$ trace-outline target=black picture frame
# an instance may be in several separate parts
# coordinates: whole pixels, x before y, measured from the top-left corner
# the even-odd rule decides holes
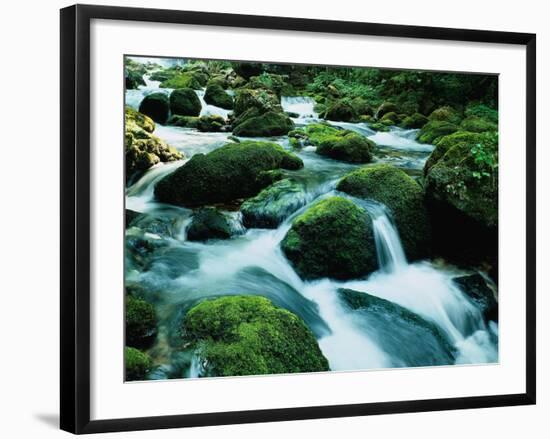
[[[61,262],[61,354],[60,423],[61,429],[77,434],[166,428],[356,416],[535,404],[536,398],[536,297],[535,293],[536,223],[536,173],[536,34],[352,22],[151,9],[81,5],[74,5],[61,10],[60,28],[61,142]],[[455,41],[511,44],[526,46],[526,146],[527,150],[526,253],[526,389],[525,393],[485,396],[277,409],[97,420],[90,420],[90,150],[90,22],[94,19],[118,20],[284,30]]]

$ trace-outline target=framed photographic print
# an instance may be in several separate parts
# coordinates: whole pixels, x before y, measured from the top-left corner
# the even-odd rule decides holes
[[[76,5],[61,12],[61,429],[84,433],[535,404],[535,43],[533,34],[163,10]]]

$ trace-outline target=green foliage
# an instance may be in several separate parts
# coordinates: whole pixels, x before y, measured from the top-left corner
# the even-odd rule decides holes
[[[371,219],[364,210],[356,206],[350,201],[341,197],[332,197],[316,203],[305,212],[294,220],[291,228],[281,243],[281,247],[283,251],[301,277],[308,279],[327,277],[338,279],[349,279],[363,276],[377,269],[377,263]]]
[[[204,99],[206,103],[219,107],[226,109],[233,109],[233,98],[228,94],[224,90],[221,85],[214,83],[208,85],[205,92]]]
[[[169,100],[171,113],[175,115],[188,116],[199,116],[202,106],[200,101],[194,90],[190,88],[180,88],[171,92]]]
[[[198,354],[207,370],[205,374],[213,376],[234,376],[325,371],[329,369],[327,360],[322,354],[314,337],[303,321],[289,311],[276,307],[268,299],[257,296],[230,296],[202,302],[190,310],[186,316],[184,324],[184,334],[196,347]]]
[[[460,127],[461,129],[466,131],[479,133],[489,131],[496,131],[498,128],[497,124],[480,117],[476,116],[469,116],[461,122]]]
[[[214,208],[202,208],[194,214],[192,221],[187,231],[187,239],[190,241],[203,241],[211,239],[227,239],[231,237],[231,227],[226,217],[221,212]]]
[[[144,114],[148,116],[156,122],[162,124],[164,124],[168,118],[170,109],[169,99],[164,93],[156,92],[158,93],[153,93],[146,96],[144,98],[141,102],[139,108],[139,112]]]
[[[456,125],[460,123],[462,119],[461,115],[458,111],[453,108],[449,106],[444,106],[439,108],[438,108],[431,113],[427,118],[431,121],[444,121]]]
[[[126,380],[131,381],[141,380],[145,379],[147,374],[153,369],[153,363],[150,357],[145,353],[131,347],[126,347],[124,352],[126,376]]]
[[[484,119],[495,124],[498,124],[498,111],[495,109],[483,104],[479,103],[470,103],[465,110],[465,114],[467,117],[474,116]]]
[[[255,195],[272,181],[266,181],[264,172],[280,168],[294,170],[303,167],[303,163],[298,157],[287,152],[276,143],[247,141],[239,143],[230,143],[207,154],[196,154],[184,165],[160,181],[155,188],[155,196],[161,201],[184,206],[195,206],[230,201]]]
[[[126,296],[126,345],[142,349],[150,346],[155,340],[157,332],[157,319],[155,309],[151,304],[139,298],[131,296]]]
[[[196,90],[200,89],[206,84],[208,77],[202,73],[198,72],[182,72],[168,75],[167,79],[161,81],[160,87],[165,88],[179,89],[184,88],[190,88]]]
[[[283,112],[268,111],[260,115],[247,118],[235,126],[232,133],[236,136],[245,137],[255,137],[274,136],[285,135],[294,128],[294,124],[290,118]]]
[[[338,190],[359,198],[374,200],[384,205],[389,209],[398,229],[406,254],[411,259],[416,259],[424,257],[429,254],[430,244],[430,234],[429,219],[424,202],[423,191],[417,182],[400,169],[388,164],[375,164],[377,165],[363,167],[349,173],[340,180],[337,186]]]
[[[272,91],[278,96],[286,95],[286,96],[294,94],[294,90],[293,86],[287,83],[285,76],[269,73],[264,72],[260,75],[251,77],[248,82],[247,87],[254,89],[267,89]]]

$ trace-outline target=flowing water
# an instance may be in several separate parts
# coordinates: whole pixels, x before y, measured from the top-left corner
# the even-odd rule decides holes
[[[487,328],[480,311],[453,282],[452,278],[463,273],[451,267],[437,266],[429,261],[408,263],[398,233],[386,208],[378,203],[347,197],[368,213],[372,221],[379,266],[379,270],[365,278],[344,282],[327,279],[304,281],[298,276],[281,251],[280,244],[295,217],[321,198],[334,194],[337,180],[358,165],[331,160],[317,155],[312,147],[295,152],[304,162],[304,168],[290,174],[303,188],[295,194],[294,212],[285,212],[286,218],[277,229],[244,229],[239,212],[228,212],[235,234],[229,241],[186,242],[186,229],[192,217],[192,210],[162,204],[154,200],[153,189],[158,181],[182,165],[185,161],[156,165],[126,190],[126,208],[144,213],[133,221],[126,234],[126,284],[139,286],[140,290],[156,307],[160,320],[159,341],[149,352],[161,366],[149,378],[154,379],[201,376],[201,364],[181,341],[180,330],[182,319],[189,308],[204,298],[240,294],[262,295],[301,317],[315,334],[332,370],[347,370],[436,365],[484,363],[498,361],[498,325],[491,323]],[[418,143],[414,140],[416,131],[393,128],[388,133],[377,133],[364,124],[330,122],[347,129],[352,129],[373,140],[378,146],[377,161],[395,164],[413,176],[419,174],[432,146]],[[187,159],[197,153],[206,153],[226,144],[228,133],[202,133],[189,129],[157,125],[155,134],[185,153]],[[338,292],[341,287],[387,300],[402,307],[424,323],[414,323],[383,309],[376,312],[353,310],[345,305]],[[318,119],[311,98],[282,97],[283,108],[299,115],[293,119],[301,125]],[[159,86],[148,82],[144,88],[128,91],[127,101],[131,106],[139,105],[139,99]],[[211,106],[202,106],[210,114],[227,115],[226,110]],[[288,137],[284,136],[269,139],[289,149]]]

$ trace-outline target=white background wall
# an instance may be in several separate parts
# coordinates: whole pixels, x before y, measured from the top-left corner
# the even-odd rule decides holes
[[[21,1],[3,3],[1,15],[0,126],[0,345],[0,434],[7,438],[32,437],[44,439],[67,435],[58,430],[58,348],[59,169],[58,100],[59,90],[58,9],[71,3],[57,0],[47,2]],[[549,287],[549,234],[542,225],[549,219],[548,193],[550,175],[544,166],[550,155],[543,147],[549,140],[545,124],[550,116],[545,103],[549,97],[550,30],[545,2],[530,0],[515,2],[468,0],[450,2],[423,0],[398,0],[371,2],[352,0],[340,0],[326,3],[285,0],[267,2],[238,0],[180,1],[159,0],[155,1],[89,1],[88,3],[317,18],[528,32],[538,33],[538,225],[538,345],[539,349],[538,406],[294,422],[118,434],[104,437],[169,438],[173,437],[206,438],[232,437],[247,438],[310,437],[429,438],[545,438],[550,436],[550,382],[547,375],[550,350],[548,346],[549,324],[544,319],[549,301],[544,297]]]

